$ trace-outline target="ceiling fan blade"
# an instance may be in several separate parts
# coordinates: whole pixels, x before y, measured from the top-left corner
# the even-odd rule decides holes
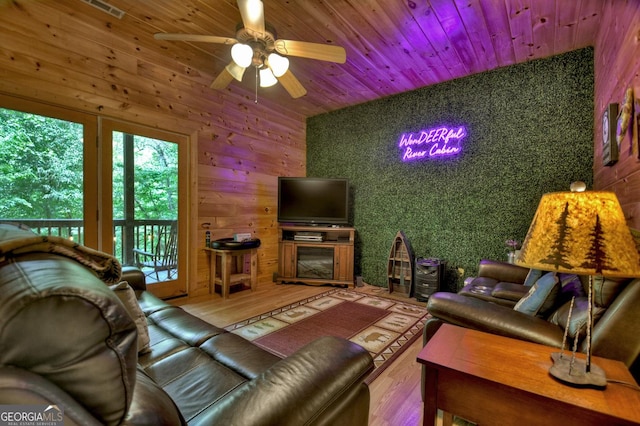
[[[314,59],[339,63],[344,63],[346,60],[346,52],[344,48],[339,46],[322,44],[288,40],[276,40],[275,44],[275,48],[278,53],[285,55]]]
[[[263,37],[265,33],[264,6],[261,0],[237,0],[238,5],[244,27],[253,35],[259,37]]]
[[[209,43],[213,43],[230,45],[234,44],[238,42],[236,39],[228,37],[223,37],[207,35],[184,34],[170,33],[154,33],[154,38],[158,40],[181,41],[188,41]]]
[[[293,99],[298,98],[304,96],[307,92],[300,82],[293,74],[289,69],[283,75],[277,78],[278,80],[289,94],[290,94]]]
[[[225,68],[214,80],[210,86],[211,89],[221,90],[227,87],[228,85],[234,78],[230,72]]]

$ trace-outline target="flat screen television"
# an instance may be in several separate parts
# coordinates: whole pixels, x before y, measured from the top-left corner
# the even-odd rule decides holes
[[[349,225],[349,181],[343,178],[282,177],[278,177],[278,212],[277,216],[278,222],[282,223],[316,225]]]

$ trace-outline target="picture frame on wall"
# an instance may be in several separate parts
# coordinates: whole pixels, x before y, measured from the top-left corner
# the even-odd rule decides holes
[[[602,142],[603,144],[602,151],[603,166],[613,166],[618,160],[617,126],[618,107],[618,103],[611,103],[606,106],[602,116]]]
[[[629,133],[631,127],[634,109],[634,91],[630,86],[625,92],[624,99],[620,106],[617,118],[616,138],[619,151],[622,149],[623,143]],[[632,143],[629,144],[632,148]]]

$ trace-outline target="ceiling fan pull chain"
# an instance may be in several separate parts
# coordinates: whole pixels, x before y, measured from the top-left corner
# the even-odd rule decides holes
[[[258,89],[259,81],[258,68],[256,67],[254,67],[256,71],[255,86],[255,104],[259,103],[258,102]]]

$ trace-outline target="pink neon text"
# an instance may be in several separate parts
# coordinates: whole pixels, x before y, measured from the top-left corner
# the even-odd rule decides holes
[[[407,133],[402,135],[398,144],[399,148],[403,148],[402,153],[402,160],[407,161],[425,158],[429,158],[456,155],[462,151],[459,143],[466,135],[466,130],[463,126],[455,128],[442,127],[424,130],[418,133]]]

